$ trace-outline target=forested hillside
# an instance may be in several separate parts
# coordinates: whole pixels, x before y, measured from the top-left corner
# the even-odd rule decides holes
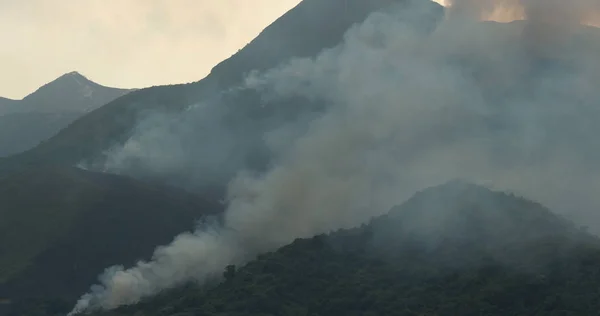
[[[516,196],[460,182],[453,182],[418,193],[402,205],[358,228],[340,231],[307,239],[300,239],[276,251],[260,255],[257,259],[241,267],[223,267],[224,283],[203,288],[192,285],[169,291],[136,305],[109,312],[92,314],[105,316],[242,315],[588,315],[595,314],[600,306],[597,296],[600,283],[600,241],[552,213],[541,205]]]
[[[15,174],[0,181],[0,255],[0,300],[7,300],[16,304],[23,299],[61,300],[70,303],[95,280],[98,273],[107,266],[123,262],[133,263],[150,255],[156,244],[169,242],[174,235],[184,230],[193,230],[196,220],[219,213],[222,207],[207,197],[202,197],[161,185],[141,182],[115,175],[101,174],[76,169],[56,167],[30,170],[20,174]]]

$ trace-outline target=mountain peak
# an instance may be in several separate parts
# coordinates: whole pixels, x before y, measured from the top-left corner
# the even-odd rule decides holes
[[[32,94],[34,94],[43,88],[48,86],[53,87],[61,86],[61,88],[65,88],[67,86],[71,86],[75,87],[85,85],[101,86],[100,85],[90,80],[77,71],[71,71],[60,76],[54,80],[46,84]]]
[[[92,81],[77,71],[72,71],[62,75],[54,80],[44,85],[21,100],[25,104],[21,104],[16,112],[49,112],[64,111],[87,112],[105,104],[110,101],[129,92],[130,90],[121,89],[106,87]]]
[[[102,86],[90,80],[77,71],[72,71],[64,74],[52,81],[43,86],[39,89],[35,93],[41,90],[45,87],[56,89],[64,91],[70,91],[87,90],[83,93],[87,95],[91,93],[91,89],[96,89]]]
[[[55,80],[64,79],[81,79],[85,80],[90,81],[89,79],[80,73],[76,71],[73,71],[66,73],[61,76]]]
[[[66,73],[60,77],[69,76],[82,76],[79,72],[75,71],[71,71],[71,72]]]

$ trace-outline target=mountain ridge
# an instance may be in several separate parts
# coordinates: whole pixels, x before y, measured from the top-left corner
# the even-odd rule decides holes
[[[0,106],[2,103],[6,103],[15,102],[19,100],[9,98],[3,97],[0,96]]]
[[[538,203],[514,195],[477,186],[460,186],[453,182],[425,189],[384,215],[358,227],[297,240],[277,250],[258,255],[256,259],[238,268],[234,266],[223,267],[223,283],[202,287],[191,284],[174,289],[135,305],[104,312],[96,312],[91,315],[120,316],[139,314],[147,316],[182,315],[377,315],[442,315],[458,313],[462,315],[526,315],[594,312],[597,307],[594,291],[600,281],[600,240],[565,221]],[[497,220],[486,216],[493,213],[506,216],[507,227],[519,236],[536,236],[540,237],[516,242],[486,235],[486,228],[497,226]],[[431,218],[427,212],[455,215],[460,214],[460,218],[444,220],[437,229],[414,233],[410,228],[423,227],[420,216]],[[428,206],[451,199],[457,207],[440,205],[434,211]],[[521,217],[541,217],[541,222],[520,222]],[[466,234],[458,227],[469,228],[471,234]],[[482,208],[470,211],[475,204]]]
[[[222,86],[230,86],[240,83],[244,77],[253,71],[263,71],[277,66],[294,58],[313,57],[324,49],[331,48],[340,43],[346,31],[352,26],[365,20],[369,14],[389,7],[393,5],[413,6],[417,4],[423,7],[430,6],[429,10],[438,12],[428,17],[433,19],[424,23],[435,24],[435,20],[440,18],[444,10],[443,6],[430,1],[412,0],[373,0],[369,1],[355,0],[331,0],[327,1],[309,0],[304,0],[270,24],[254,39],[237,53],[219,63],[211,71],[208,77],[213,77]],[[332,15],[341,18],[331,19]],[[235,73],[228,69],[236,69]]]
[[[15,100],[0,98],[0,156],[7,156],[21,152],[36,146],[42,141],[51,137],[77,119],[95,109],[134,90],[112,88],[100,85],[94,82],[77,72],[71,72],[62,75],[54,80],[45,84],[20,100]]]
[[[345,32],[352,26],[363,21],[372,12],[384,9],[393,4],[407,5],[411,3],[418,3],[428,10],[431,21],[421,21],[421,23],[434,25],[444,14],[443,6],[430,1],[408,0],[381,0],[373,1],[351,0],[337,0],[324,2],[319,0],[304,0],[267,27],[253,40],[235,54],[216,65],[206,77],[198,81],[190,83],[151,87],[134,91],[95,110],[75,121],[66,129],[32,149],[9,158],[0,165],[0,176],[25,165],[35,165],[49,162],[74,165],[83,162],[93,162],[103,159],[104,152],[111,147],[125,142],[142,113],[152,111],[166,113],[179,112],[188,106],[209,100],[225,90],[237,87],[251,70],[262,70],[275,67],[294,58],[313,57],[324,49],[331,48],[342,42]],[[241,95],[231,102],[252,102],[254,106],[246,106],[244,111],[261,111],[259,98],[254,95]],[[339,8],[348,3],[347,18],[332,21],[329,17],[339,15]],[[313,17],[312,12],[318,12],[318,17]]]
[[[0,103],[4,100],[9,100],[11,104],[11,108],[4,108],[0,107],[0,115],[18,112],[61,112],[66,111],[83,112],[87,112],[94,108],[101,106],[119,97],[137,89],[125,89],[109,87],[96,83],[80,73],[76,71],[71,71],[60,76],[44,84],[21,99],[14,100],[6,98],[0,97]],[[88,99],[85,103],[81,99]]]

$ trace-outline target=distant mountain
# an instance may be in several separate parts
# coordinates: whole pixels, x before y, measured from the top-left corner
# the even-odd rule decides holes
[[[154,87],[135,91],[96,110],[76,121],[67,128],[34,149],[18,155],[0,164],[0,174],[23,165],[53,163],[73,165],[82,161],[101,159],[104,151],[116,144],[122,143],[126,140],[140,115],[151,111],[178,112],[190,105],[221,98],[224,92],[236,87],[250,71],[270,69],[295,57],[312,57],[327,48],[332,48],[342,42],[345,32],[352,26],[365,20],[372,12],[386,9],[392,4],[416,2],[423,6],[423,13],[411,18],[428,29],[433,28],[444,13],[442,5],[428,1],[410,0],[376,0],[372,1],[354,0],[304,0],[273,23],[242,49],[226,60],[214,67],[207,77],[197,82],[186,84]],[[243,91],[239,93],[228,94],[213,106],[217,107],[230,106],[237,108],[231,113],[239,126],[260,126],[261,117],[266,119],[274,113],[266,113],[261,106],[261,99],[250,91]],[[242,127],[240,137],[246,141],[251,138],[263,138],[260,131],[250,134]],[[339,8],[346,8],[341,16]],[[285,117],[287,113],[279,114]],[[240,147],[246,146],[241,142]]]
[[[16,100],[6,98],[2,97],[0,97],[0,109],[11,107],[15,105],[18,101]]]
[[[43,113],[72,112],[84,113],[95,109],[131,91],[131,90],[106,87],[94,82],[77,72],[71,72],[61,76],[54,80],[44,85],[25,97],[21,100],[12,100],[5,102],[0,98],[0,115],[15,113],[30,113],[28,112]],[[7,103],[10,106],[1,106]]]
[[[150,184],[119,176],[95,173],[73,168],[57,168],[34,168],[0,181],[0,284],[0,315],[2,315],[2,301],[18,302],[24,299],[44,298],[66,300],[71,303],[96,280],[98,272],[108,266],[121,263],[134,264],[136,260],[150,256],[156,245],[168,243],[179,232],[194,229],[194,222],[207,215],[219,213],[221,204],[210,202],[213,197],[201,197],[161,185]]]
[[[6,156],[24,151],[37,145],[42,141],[53,136],[60,130],[66,127],[73,121],[91,111],[131,91],[123,89],[104,87],[89,80],[78,72],[72,72],[62,76],[38,89],[21,100],[12,100],[0,97],[0,156]]]
[[[600,307],[596,294],[600,283],[600,241],[557,216],[541,205],[526,199],[457,181],[422,191],[400,206],[362,226],[308,239],[300,239],[274,252],[259,255],[257,259],[239,268],[233,266],[223,267],[225,282],[205,289],[190,285],[176,289],[136,305],[93,315],[114,316],[137,315],[153,316],[174,315],[518,315],[593,315]]]

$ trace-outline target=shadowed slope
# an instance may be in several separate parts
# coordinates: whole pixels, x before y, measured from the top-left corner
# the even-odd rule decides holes
[[[201,289],[191,286],[174,290],[135,306],[96,315],[124,316],[139,313],[146,316],[171,315],[386,315],[515,315],[594,314],[600,306],[596,298],[597,289],[600,284],[600,243],[596,238],[574,227],[537,203],[461,182],[452,182],[445,185],[425,190],[388,214],[358,228],[341,231],[308,239],[299,239],[275,252],[265,254],[237,270],[233,267],[224,270],[225,282],[211,289]]]
[[[15,299],[24,297],[67,298],[73,300],[96,279],[98,272],[108,266],[121,263],[132,264],[138,259],[150,257],[155,245],[169,242],[179,232],[193,229],[195,220],[220,211],[221,206],[191,194],[160,185],[139,182],[135,180],[118,176],[94,173],[73,168],[43,168],[12,175],[0,182],[0,237],[0,297]]]

